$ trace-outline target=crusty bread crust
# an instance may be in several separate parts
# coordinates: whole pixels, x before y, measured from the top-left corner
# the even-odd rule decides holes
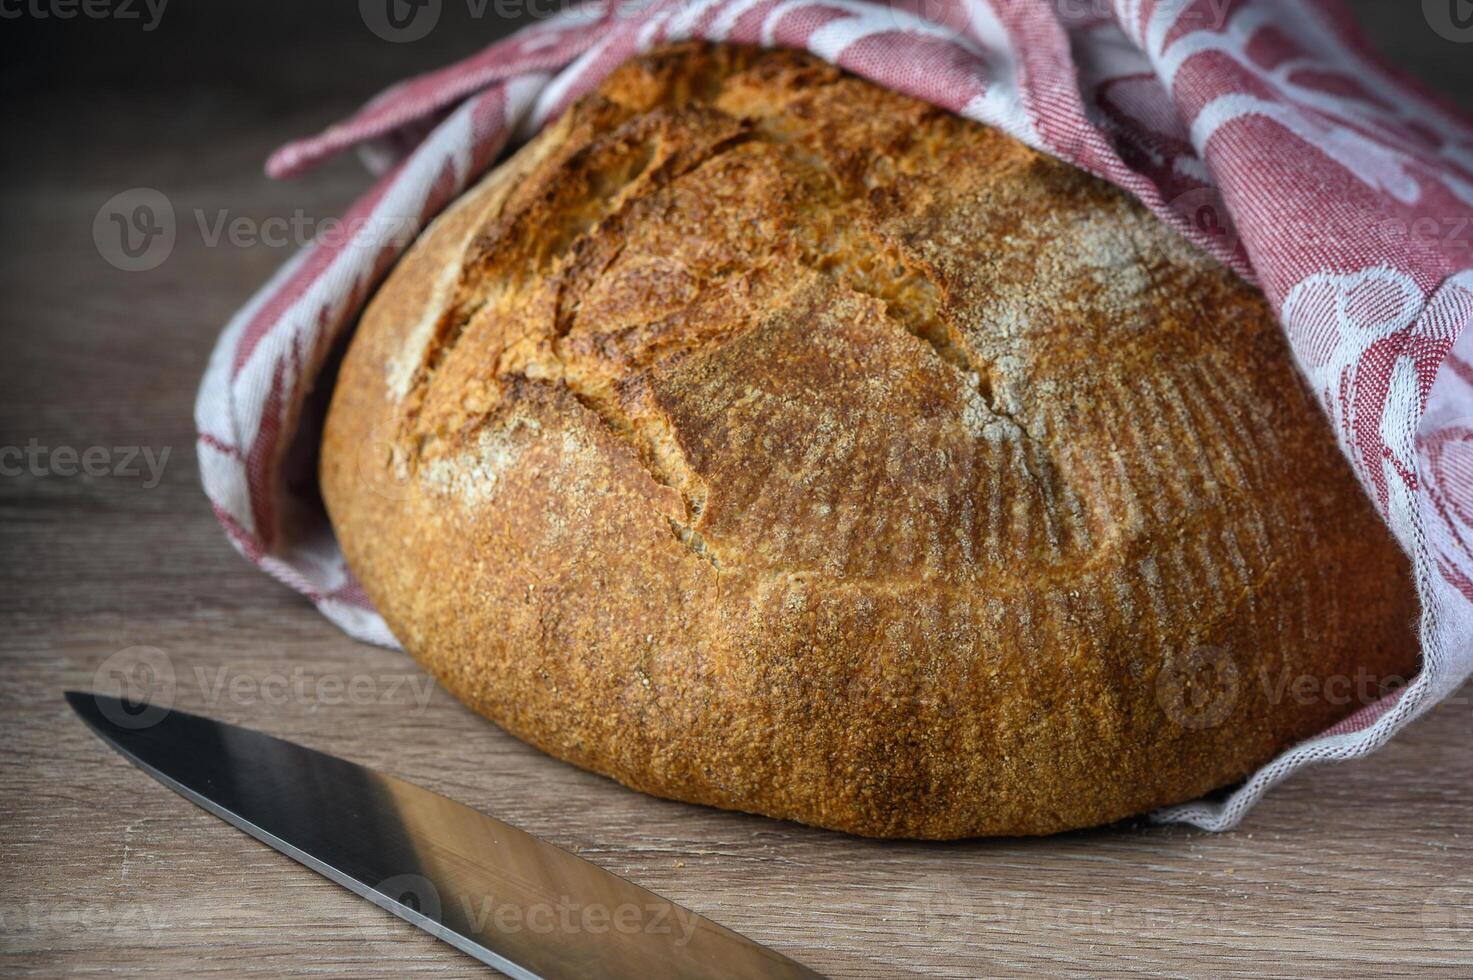
[[[854,78],[800,53],[684,44],[633,61],[463,198],[421,238],[368,308],[340,373],[322,447],[322,490],[350,565],[403,644],[466,704],[549,753],[651,793],[869,835],[934,838],[1050,832],[1103,823],[1222,787],[1358,706],[1325,694],[1329,678],[1409,676],[1417,667],[1409,568],[1353,479],[1261,295],[1172,233],[1123,192],[995,131]]]

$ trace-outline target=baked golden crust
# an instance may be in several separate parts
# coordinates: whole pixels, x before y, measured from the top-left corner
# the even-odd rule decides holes
[[[1230,782],[1354,708],[1327,694],[1329,678],[1408,676],[1416,667],[1415,602],[1405,561],[1354,482],[1261,297],[1109,185],[989,129],[854,78],[799,53],[684,44],[632,61],[444,214],[412,249],[366,312],[339,376],[322,446],[322,491],[350,564],[402,643],[461,700],[545,751],[650,793],[870,835],[938,838],[1049,832],[1095,824],[1197,796]]]

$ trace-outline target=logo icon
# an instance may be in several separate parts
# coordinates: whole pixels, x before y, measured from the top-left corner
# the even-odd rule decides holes
[[[1424,901],[1422,911],[1422,926],[1427,933],[1453,933],[1466,940],[1473,937],[1473,882],[1464,881],[1434,889]]]
[[[1231,255],[1237,251],[1240,240],[1236,227],[1217,191],[1210,187],[1204,187],[1181,194],[1170,202],[1170,207],[1187,220],[1199,243],[1205,240],[1215,241],[1222,250],[1222,254]]]
[[[914,897],[914,913],[917,919],[916,932],[934,941],[974,932],[982,912],[977,906],[975,884],[957,875],[933,874],[921,879],[906,894]]]
[[[959,38],[964,37],[971,25],[972,16],[968,5],[950,0],[886,0],[883,6],[895,28],[903,30],[923,22],[932,30],[939,28],[949,32]]]
[[[176,226],[173,206],[165,195],[153,188],[139,187],[117,194],[102,205],[94,218],[93,231],[94,244],[102,258],[119,270],[130,272],[147,271],[158,267],[169,257],[175,244]]]
[[[1473,43],[1473,0],[1423,0],[1424,15],[1428,23],[1439,36],[1456,43]]]
[[[391,502],[402,502],[408,500],[415,488],[405,447],[399,437],[399,424],[396,418],[378,424],[359,445],[355,454],[356,477],[360,483],[378,497]]]
[[[1231,655],[1225,650],[1208,646],[1173,656],[1162,667],[1156,678],[1156,694],[1158,703],[1171,721],[1185,729],[1198,730],[1216,727],[1227,719],[1237,701],[1240,690],[1239,672]]]
[[[382,39],[394,43],[407,43],[422,39],[432,31],[438,22],[442,11],[442,0],[359,0],[360,16],[369,30]]]
[[[442,908],[440,895],[434,884],[421,874],[405,873],[390,877],[374,885],[374,891],[388,900],[417,914],[434,926],[442,924]],[[402,926],[366,906],[361,906],[362,912],[356,915],[358,927],[364,942],[372,944],[393,942]],[[376,899],[373,904],[383,905]]]
[[[104,660],[93,674],[93,691],[117,700],[98,700],[98,707],[107,719],[122,728],[137,730],[151,727],[166,717],[173,706],[176,694],[176,673],[171,659],[162,649],[148,646],[135,646],[118,651]]]

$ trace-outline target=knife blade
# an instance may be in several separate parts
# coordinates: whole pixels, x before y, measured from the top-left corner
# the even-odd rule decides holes
[[[66,691],[67,702],[97,735],[144,771],[204,809],[370,901],[512,977],[536,980],[566,977],[748,977],[813,978],[821,976],[786,957],[585,860],[492,817],[413,784],[262,733],[182,712],[81,691]]]

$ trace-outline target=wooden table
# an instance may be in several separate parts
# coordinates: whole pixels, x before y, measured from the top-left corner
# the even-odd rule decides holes
[[[388,976],[411,970],[468,976],[478,965],[184,802],[116,757],[69,715],[61,689],[89,686],[118,652],[142,645],[164,651],[176,674],[178,706],[288,737],[410,779],[510,821],[837,977],[1130,972],[1186,974],[1473,972],[1473,717],[1465,700],[1440,708],[1370,760],[1306,772],[1272,793],[1237,832],[1215,835],[1145,823],[1044,839],[934,845],[869,842],[763,819],[651,799],[543,756],[473,716],[428,681],[406,656],[355,643],[231,551],[198,490],[191,419],[193,391],[219,325],[287,255],[285,248],[208,245],[196,218],[335,215],[365,184],[351,160],[298,184],[271,184],[258,166],[273,143],[323,124],[387,80],[472,49],[489,33],[452,30],[438,42],[392,47],[331,20],[289,23],[291,40],[275,44],[290,4],[190,7],[149,35],[118,24],[19,25],[28,50],[0,71],[8,92],[24,84],[31,94],[8,104],[7,130],[28,135],[3,154],[0,200],[9,246],[0,273],[5,379],[0,447],[104,447],[92,470],[117,469],[130,446],[169,454],[156,486],[146,473],[63,476],[67,455],[47,454],[51,475],[0,478],[0,678],[0,973]],[[123,273],[101,260],[90,233],[101,202],[139,184],[165,191],[181,219],[174,253],[153,272]],[[1471,49],[1440,45],[1409,12],[1400,31],[1377,29],[1388,46],[1469,95]]]

